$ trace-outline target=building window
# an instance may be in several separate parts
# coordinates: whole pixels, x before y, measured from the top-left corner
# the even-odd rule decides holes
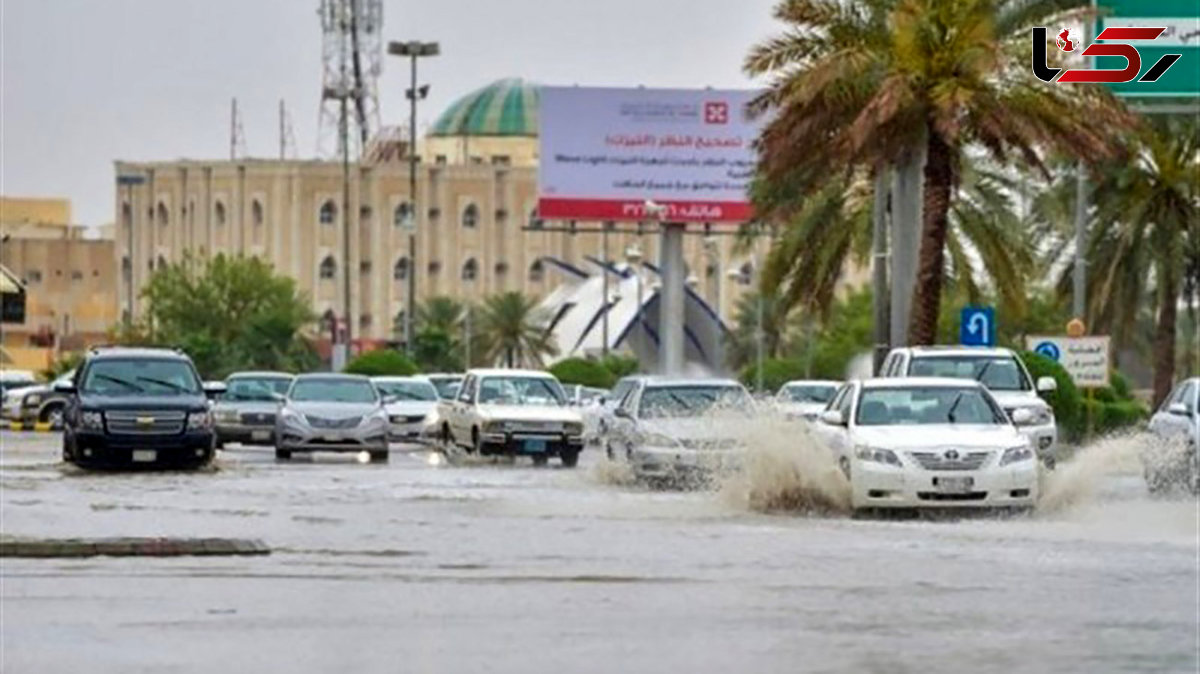
[[[159,202],[157,206],[157,221],[159,225],[164,227],[169,224],[169,212],[166,206],[163,202]]]
[[[371,326],[373,319],[372,315],[368,313],[369,314],[361,314],[359,321],[360,326],[365,328]]]
[[[127,228],[132,226],[133,212],[131,205],[127,202],[122,203],[122,212],[121,216],[122,220],[122,225]]]
[[[255,227],[261,227],[264,223],[265,219],[264,208],[262,204],[259,200],[255,199],[252,203],[251,212],[252,218],[252,222]]]
[[[478,264],[474,258],[470,258],[463,266],[461,276],[462,280],[471,282],[476,280],[478,273]]]
[[[37,284],[42,281],[42,274],[40,270],[27,270],[26,275],[26,283],[30,285]]]
[[[537,209],[536,208],[530,211],[528,224],[530,229],[541,229],[544,225],[544,221],[539,216]]]
[[[533,283],[541,283],[544,279],[544,265],[541,259],[534,261],[529,268],[528,277],[529,281]]]
[[[479,211],[475,204],[469,204],[464,210],[462,216],[462,226],[468,228],[474,228],[478,225]]]
[[[440,208],[435,206],[436,207],[430,207],[428,211],[428,217],[431,221],[440,218]]]
[[[409,263],[407,257],[401,257],[395,264],[393,268],[393,279],[397,281],[407,280]]]
[[[337,266],[336,262],[332,256],[328,256],[320,263],[319,274],[319,278],[328,280],[336,278]]]
[[[83,272],[79,270],[72,270],[71,277],[72,281],[81,281],[84,276]]]
[[[335,222],[337,210],[332,200],[326,200],[321,206],[319,210],[319,223],[326,225],[331,225]]]
[[[508,271],[509,265],[505,262],[497,262],[494,267],[494,271],[496,276],[501,278],[505,277]]]
[[[227,214],[225,205],[221,201],[217,201],[214,206],[214,218],[216,226],[225,226],[227,219]]]
[[[365,275],[370,273],[372,268],[372,264],[369,259],[360,261],[360,273]]]
[[[435,276],[439,274],[442,266],[439,261],[430,261],[427,266],[428,274],[431,276]]]
[[[127,282],[131,281],[132,267],[130,259],[128,256],[123,256],[121,263],[122,277]]]
[[[444,165],[448,163],[448,159],[447,155],[435,155],[435,163],[440,165]]]
[[[373,214],[373,212],[370,206],[364,205],[360,207],[360,221],[364,224],[368,223]]]
[[[413,211],[411,203],[407,202],[402,202],[395,207],[393,214],[393,224],[397,227],[402,227],[411,226],[411,219],[413,215]]]
[[[159,255],[157,261],[157,268],[161,270],[167,267],[167,262],[162,255]]]
[[[511,165],[511,158],[506,155],[494,155],[490,158],[493,165],[503,166],[507,166]]]

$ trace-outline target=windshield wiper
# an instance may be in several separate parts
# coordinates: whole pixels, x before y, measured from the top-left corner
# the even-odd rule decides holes
[[[952,424],[957,422],[955,413],[958,406],[962,400],[965,392],[959,392],[956,396],[947,413],[947,420]]]
[[[128,380],[101,373],[99,373],[94,375],[96,378],[106,380],[126,387],[132,390],[140,392],[144,390],[140,386]]]
[[[976,375],[975,378],[976,381],[982,382],[984,377],[989,369],[996,361],[990,360],[985,362]]]
[[[141,376],[137,377],[137,381],[145,381],[154,384],[170,388],[177,392],[191,392],[188,388],[169,381],[148,377]]]

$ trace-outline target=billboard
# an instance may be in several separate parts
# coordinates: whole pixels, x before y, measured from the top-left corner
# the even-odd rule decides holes
[[[665,207],[664,221],[677,222],[740,223],[753,217],[747,193],[757,160],[753,147],[763,120],[749,120],[745,113],[746,104],[759,92],[745,90],[543,87],[540,92],[539,216],[544,219],[615,221],[648,220],[644,204],[649,199]]]

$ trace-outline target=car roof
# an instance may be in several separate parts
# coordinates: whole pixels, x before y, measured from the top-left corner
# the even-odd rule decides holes
[[[531,377],[546,378],[555,379],[553,375],[547,372],[538,370],[518,369],[488,368],[482,368],[478,369],[471,369],[467,373],[478,377],[499,376],[510,376]]]
[[[0,370],[0,381],[31,381],[35,380],[35,376],[32,371],[24,370]]]
[[[906,347],[913,355],[930,356],[949,356],[972,355],[988,357],[1015,356],[1014,352],[1010,349],[1002,347],[985,347],[942,345],[920,346]]]
[[[873,389],[905,388],[916,387],[974,388],[985,389],[978,381],[966,379],[943,377],[892,377],[890,378],[878,378],[861,380],[862,388]]]
[[[291,379],[296,376],[290,373],[274,371],[243,371],[230,374],[227,378],[229,380],[241,378],[286,378]]]
[[[94,347],[88,357],[94,360],[129,358],[140,358],[188,361],[191,359],[183,352],[175,349],[151,347]]]
[[[370,381],[378,383],[396,383],[413,382],[424,383],[432,385],[427,377],[419,375],[405,376],[400,376],[389,375],[385,376],[371,376]]]
[[[295,380],[318,380],[322,379],[329,380],[353,380],[370,382],[370,380],[367,376],[363,375],[347,373],[329,373],[320,372],[316,373],[304,373],[296,376]]]
[[[657,376],[646,377],[645,384],[646,388],[678,387],[689,386],[714,386],[735,387],[742,388],[742,384],[735,380],[727,378],[692,378]]]
[[[843,381],[829,380],[803,379],[805,380],[794,380],[786,382],[780,389],[792,386],[810,385],[829,386],[837,387],[842,385]]]

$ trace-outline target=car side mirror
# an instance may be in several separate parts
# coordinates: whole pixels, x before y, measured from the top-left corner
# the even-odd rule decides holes
[[[820,418],[825,424],[835,426],[846,426],[847,424],[846,420],[841,412],[837,410],[827,410],[822,413]]]
[[[382,395],[381,400],[384,405],[393,404],[399,400],[398,396],[392,395]]]
[[[1037,379],[1036,388],[1039,393],[1049,393],[1057,390],[1057,381],[1052,377],[1044,376]]]
[[[210,398],[214,398],[227,392],[227,385],[223,382],[204,382],[202,388],[206,396]]]
[[[1032,424],[1035,418],[1034,414],[1030,409],[1020,408],[1013,411],[1011,418],[1014,425],[1019,426],[1026,426]]]
[[[1169,414],[1181,416],[1190,416],[1190,411],[1184,403],[1172,403],[1167,410]]]
[[[53,387],[55,392],[65,394],[73,394],[76,392],[76,388],[73,382],[56,382]]]
[[[618,408],[614,410],[614,416],[621,418],[630,419],[631,417],[630,413],[624,408]]]

